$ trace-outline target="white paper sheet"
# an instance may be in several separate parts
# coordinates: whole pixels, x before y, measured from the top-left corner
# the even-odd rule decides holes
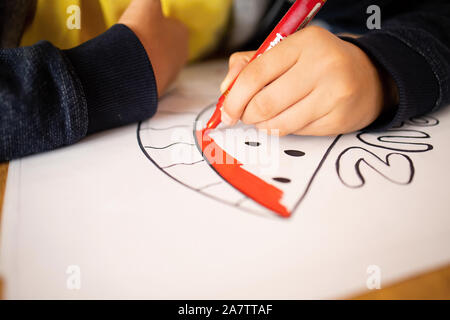
[[[1,233],[1,271],[6,283],[6,298],[129,298],[218,299],[341,298],[365,290],[371,266],[376,265],[381,272],[381,286],[450,262],[450,202],[448,198],[449,169],[450,107],[428,117],[408,121],[404,126],[382,134],[353,134],[340,137],[288,137],[281,140],[281,147],[293,147],[306,153],[298,163],[284,162],[282,169],[287,174],[298,172],[293,183],[301,200],[289,220],[278,218],[227,185],[204,163],[190,136],[181,133],[174,138],[186,143],[173,148],[188,163],[199,161],[199,165],[174,166],[161,170],[169,156],[161,149],[144,148],[149,145],[163,147],[167,145],[169,128],[190,131],[198,114],[217,100],[217,88],[226,71],[226,62],[218,61],[191,67],[184,71],[171,93],[164,98],[155,117],[139,125],[132,125],[92,136],[73,146],[12,162],[9,169]],[[76,274],[79,289],[72,285]],[[383,164],[387,156],[390,166]]]

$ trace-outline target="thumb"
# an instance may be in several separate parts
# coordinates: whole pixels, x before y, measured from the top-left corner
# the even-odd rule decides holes
[[[229,61],[229,69],[227,74],[220,86],[221,93],[224,93],[239,74],[247,65],[256,52],[254,51],[247,51],[245,52],[238,52],[231,55]]]

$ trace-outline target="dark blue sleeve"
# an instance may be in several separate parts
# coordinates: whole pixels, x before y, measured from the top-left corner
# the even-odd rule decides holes
[[[8,160],[39,152],[50,150],[77,142],[88,134],[142,120],[152,116],[156,112],[157,102],[157,89],[152,67],[145,51],[136,35],[124,25],[115,25],[103,34],[75,48],[61,51],[48,42],[42,41],[30,47],[7,49],[0,49],[0,161]]]
[[[381,29],[366,34],[359,38],[343,38],[358,46],[363,50],[392,77],[397,86],[399,94],[399,105],[380,116],[368,129],[373,130],[383,130],[399,124],[403,121],[411,117],[420,115],[437,110],[450,104],[450,4],[441,3],[424,5],[410,12],[387,17]]]

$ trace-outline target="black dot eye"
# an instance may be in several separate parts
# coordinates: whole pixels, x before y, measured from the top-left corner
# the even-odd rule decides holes
[[[275,177],[272,179],[278,182],[285,183],[290,183],[291,181],[290,179],[282,177]]]
[[[246,141],[245,144],[249,146],[256,147],[260,146],[260,143],[258,142]]]
[[[299,150],[286,150],[284,151],[287,155],[295,157],[300,157],[305,155],[305,153]]]

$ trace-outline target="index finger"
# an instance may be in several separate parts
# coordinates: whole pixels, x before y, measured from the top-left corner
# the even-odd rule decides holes
[[[250,101],[260,90],[283,74],[288,70],[296,63],[298,56],[297,50],[295,50],[295,46],[289,45],[287,39],[249,63],[241,72],[225,100],[222,113],[234,122],[240,119],[247,105]]]

